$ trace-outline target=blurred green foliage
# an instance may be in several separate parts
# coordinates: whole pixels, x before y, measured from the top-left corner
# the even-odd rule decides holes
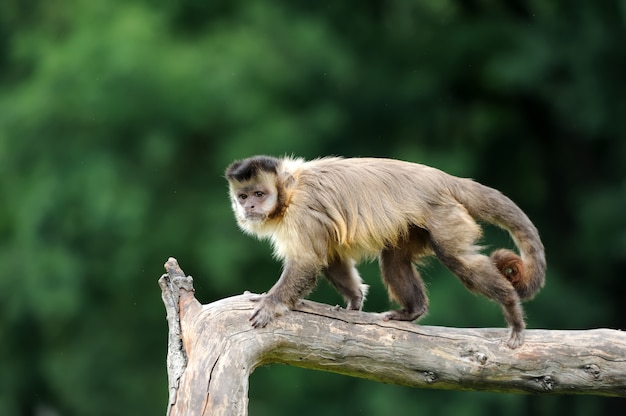
[[[624,1],[506,0],[449,0],[344,2],[195,0],[110,2],[102,0],[2,0],[0,8],[0,415],[57,415],[158,414],[165,411],[167,393],[165,363],[167,329],[157,281],[167,256],[176,256],[187,273],[194,275],[198,298],[205,303],[248,290],[260,292],[270,287],[280,270],[267,245],[240,234],[231,215],[222,170],[231,160],[259,153],[316,157],[330,154],[394,157],[433,165],[457,175],[473,177],[510,195],[534,219],[544,238],[549,264],[547,287],[526,309],[529,327],[564,328],[626,327],[622,304],[626,294],[626,106],[624,74],[626,70],[626,7]],[[595,397],[550,397],[416,390],[280,366],[259,369],[251,378],[251,415],[384,414],[478,415],[493,412],[516,415],[616,413],[623,403]],[[462,326],[504,326],[497,306],[471,295],[435,261],[427,269],[432,311],[423,324]],[[360,268],[373,289],[365,310],[380,311],[389,307],[374,263]],[[340,299],[324,282],[311,298],[334,304]],[[488,228],[488,243],[511,245],[505,233]]]

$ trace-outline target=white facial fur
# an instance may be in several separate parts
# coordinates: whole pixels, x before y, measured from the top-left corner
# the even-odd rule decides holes
[[[234,212],[239,226],[245,231],[254,234],[258,235],[262,234],[260,229],[271,213],[275,210],[277,202],[278,194],[274,182],[268,177],[261,176],[252,181],[248,181],[243,183],[231,183],[230,189],[231,203]]]

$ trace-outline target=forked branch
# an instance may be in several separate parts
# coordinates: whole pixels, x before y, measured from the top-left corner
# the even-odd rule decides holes
[[[279,363],[339,373],[387,383],[430,388],[545,394],[587,394],[626,397],[626,334],[618,330],[600,329],[577,331],[527,330],[525,345],[513,351],[505,345],[507,329],[464,329],[422,326],[404,322],[384,322],[378,314],[342,310],[310,301],[302,301],[295,310],[273,321],[264,329],[253,329],[248,320],[254,305],[246,294],[203,305],[195,299],[191,277],[186,277],[174,259],[170,258],[166,264],[167,273],[159,280],[167,313],[170,330],[168,341],[168,371],[170,394],[167,415],[247,415],[249,375],[257,366],[273,363]]]

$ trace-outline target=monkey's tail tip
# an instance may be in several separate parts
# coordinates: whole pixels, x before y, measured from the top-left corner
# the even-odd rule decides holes
[[[519,296],[523,300],[531,299],[539,289],[541,285],[537,285],[533,276],[529,276],[525,269],[524,264],[520,256],[508,249],[498,249],[491,253],[490,257],[495,266],[504,277],[511,282]]]

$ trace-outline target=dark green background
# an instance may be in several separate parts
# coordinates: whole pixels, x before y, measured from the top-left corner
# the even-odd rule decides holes
[[[626,5],[625,1],[528,0],[313,1],[153,0],[1,0],[0,11],[0,415],[148,415],[164,413],[167,396],[165,362],[167,328],[157,280],[167,256],[176,256],[187,273],[194,276],[198,299],[205,303],[248,290],[267,291],[281,270],[268,245],[239,233],[230,210],[222,171],[231,160],[259,153],[313,157],[328,155],[393,157],[432,165],[457,175],[472,177],[506,193],[526,211],[542,233],[549,262],[546,287],[526,308],[529,328],[625,328],[626,262]],[[409,389],[323,373],[276,366],[259,369],[251,378],[250,415],[483,415],[611,414],[623,411],[623,400],[592,397],[549,397]],[[433,261],[426,270],[432,309],[422,324],[458,326],[505,326],[498,306],[468,293],[450,273]],[[389,305],[375,263],[360,267],[372,289],[365,311],[385,311]],[[335,305],[340,297],[323,281],[311,298]],[[512,244],[506,234],[489,227],[486,240],[493,246]]]

